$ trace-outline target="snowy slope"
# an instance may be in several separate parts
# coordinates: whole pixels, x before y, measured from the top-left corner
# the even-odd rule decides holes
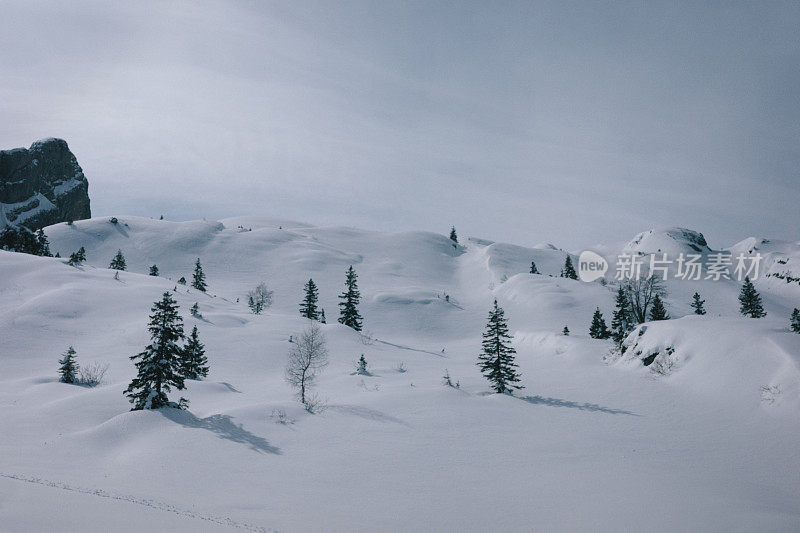
[[[661,228],[648,230],[637,235],[623,247],[623,251],[627,253],[637,252],[646,254],[659,253],[665,253],[671,255],[677,255],[681,253],[702,253],[711,251],[702,233],[684,228]]]
[[[37,530],[61,524],[61,530],[207,530],[354,531],[795,530],[800,528],[798,421],[800,336],[787,331],[788,314],[798,298],[777,289],[763,291],[768,316],[761,320],[738,318],[736,282],[670,282],[669,310],[675,320],[645,326],[628,340],[638,346],[622,359],[608,358],[610,342],[587,337],[592,311],[599,306],[610,322],[615,287],[556,278],[566,254],[554,247],[527,248],[472,239],[455,246],[444,236],[426,233],[389,234],[345,228],[320,228],[288,221],[253,218],[179,223],[121,216],[117,225],[104,218],[47,227],[53,250],[64,256],[84,245],[88,264],[76,269],[57,259],[0,252],[0,426],[0,496],[11,504],[0,506],[0,524],[12,530]],[[175,294],[188,327],[197,323],[212,368],[207,380],[188,385],[189,412],[131,412],[122,391],[135,373],[129,358],[148,342],[145,326],[152,302],[190,273],[198,256],[208,277],[208,295],[178,284]],[[316,282],[330,322],[323,328],[330,344],[331,364],[321,375],[317,391],[328,400],[328,410],[316,416],[302,412],[282,378],[290,337],[306,325],[296,311],[309,276]],[[486,315],[494,297],[505,307],[526,388],[515,397],[491,395],[475,364]],[[350,263],[359,274],[365,328],[378,340],[366,343],[352,331],[335,323],[337,297]],[[72,344],[81,363],[104,361],[110,365],[106,384],[92,390],[56,382],[57,357]],[[274,306],[261,316],[250,315],[242,297],[262,279],[275,291]],[[660,374],[634,356],[669,348],[671,361]],[[695,289],[707,299],[708,316],[681,318]],[[124,252],[129,268],[116,280],[106,266],[118,248]],[[374,375],[353,376],[353,363],[363,352]],[[460,385],[458,391],[441,385],[445,368]],[[190,318],[187,308],[198,301],[203,319]],[[289,419],[285,425],[271,415],[282,408]],[[158,264],[161,277],[146,276],[151,264]],[[543,275],[527,274],[533,259]],[[573,335],[558,334],[568,324]]]

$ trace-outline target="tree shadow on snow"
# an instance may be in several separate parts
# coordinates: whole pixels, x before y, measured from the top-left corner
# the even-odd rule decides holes
[[[580,403],[556,398],[544,397],[537,395],[535,396],[524,396],[519,398],[528,403],[536,405],[544,405],[552,407],[562,407],[576,409],[583,411],[600,412],[610,414],[623,414],[631,416],[642,416],[627,410],[604,407],[596,404],[586,403]]]
[[[439,353],[422,349],[419,349],[397,344],[382,340],[378,339],[375,339],[375,342],[379,343],[400,349],[433,355],[439,357],[445,357],[444,353]]]
[[[253,451],[277,454],[282,454],[280,449],[272,445],[265,439],[247,431],[243,427],[232,422],[232,416],[218,414],[200,419],[188,411],[176,409],[162,409],[158,411],[164,416],[174,422],[188,428],[203,429],[212,432],[220,438],[247,445]]]
[[[241,394],[241,391],[238,390],[229,383],[227,382],[219,382],[219,383],[227,388],[230,392],[239,393]]]
[[[350,405],[329,405],[326,409],[333,411],[356,416],[366,419],[381,422],[390,422],[408,426],[408,424],[402,420],[383,413],[379,411],[360,406]]]

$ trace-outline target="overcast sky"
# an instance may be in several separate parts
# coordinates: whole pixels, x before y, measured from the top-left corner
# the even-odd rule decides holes
[[[625,240],[650,227],[679,225],[704,232],[712,247],[723,247],[750,235],[799,240],[800,231],[800,2],[436,2],[432,1],[136,2],[85,1],[53,2],[0,1],[0,148],[26,146],[39,137],[65,138],[89,177],[93,215],[132,214],[179,220],[261,214],[316,223],[398,231],[421,229],[446,233],[453,223],[460,233],[527,245],[550,242],[569,249]]]

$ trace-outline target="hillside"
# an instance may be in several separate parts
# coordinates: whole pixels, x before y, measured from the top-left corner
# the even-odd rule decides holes
[[[674,320],[640,326],[630,337],[625,358],[610,356],[611,342],[587,336],[592,313],[598,306],[610,323],[616,287],[557,277],[567,253],[551,245],[531,248],[464,237],[457,246],[444,235],[420,232],[390,234],[349,228],[328,228],[268,218],[244,217],[213,221],[176,222],[119,216],[117,223],[102,217],[46,227],[52,250],[66,256],[84,245],[88,263],[74,268],[62,260],[0,251],[0,337],[2,341],[0,388],[0,491],[10,504],[0,506],[0,523],[17,530],[52,528],[80,531],[89,516],[97,529],[340,531],[561,531],[792,530],[800,528],[800,503],[797,499],[800,431],[800,336],[788,331],[788,316],[799,300],[793,285],[772,277],[757,281],[768,315],[759,321],[738,316],[737,281],[669,281],[667,307]],[[122,392],[136,371],[128,358],[146,346],[149,309],[163,292],[173,290],[188,328],[197,325],[212,368],[208,378],[179,393],[190,400],[189,411],[132,412]],[[297,311],[307,279],[315,280],[329,321],[323,328],[332,355],[315,388],[327,401],[327,410],[314,416],[303,411],[282,376],[290,339],[307,325]],[[515,397],[492,394],[475,364],[487,315],[494,298],[505,308],[525,386]],[[108,362],[106,382],[95,389],[57,383],[57,359],[72,344],[81,363]],[[366,339],[335,321],[346,268],[352,264],[359,276]],[[262,280],[274,291],[274,305],[260,316],[249,313],[244,295]],[[182,275],[190,280],[196,258],[202,261],[210,290],[205,294],[176,282]],[[707,301],[708,316],[688,316],[690,296],[697,289]],[[116,281],[107,263],[121,249],[129,267]],[[668,239],[638,239],[644,253],[657,251]],[[364,353],[372,376],[354,375],[354,362]],[[192,318],[187,309],[197,301],[203,318]],[[442,385],[445,368],[460,387]],[[658,364],[642,365],[642,358],[657,352]],[[786,244],[780,253],[797,254],[797,245]],[[532,260],[542,274],[528,274]],[[155,263],[161,276],[146,275]]]

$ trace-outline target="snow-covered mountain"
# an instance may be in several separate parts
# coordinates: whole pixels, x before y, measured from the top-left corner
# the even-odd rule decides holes
[[[610,323],[616,286],[559,278],[567,253],[551,245],[531,248],[470,238],[456,244],[443,235],[419,232],[393,234],[250,217],[211,221],[176,222],[121,216],[46,227],[52,250],[65,257],[83,245],[88,262],[72,268],[65,261],[0,251],[0,427],[0,495],[0,523],[13,529],[221,531],[231,529],[297,531],[556,531],[795,530],[800,528],[798,489],[800,422],[800,336],[787,330],[789,313],[800,304],[800,286],[772,277],[757,280],[768,316],[759,320],[740,317],[737,281],[667,281],[669,321],[643,324],[629,336],[624,358],[610,355],[611,342],[587,336],[593,311],[598,307]],[[173,292],[187,326],[197,325],[210,362],[211,374],[180,393],[191,401],[188,412],[132,412],[122,392],[136,372],[129,358],[149,342],[146,327],[151,305],[165,291]],[[329,406],[321,415],[306,414],[282,377],[290,339],[308,324],[297,313],[307,279],[315,280],[329,322],[322,327],[330,347],[330,365],[322,372],[316,389]],[[476,365],[487,314],[494,298],[505,308],[525,388],[514,396],[491,394]],[[709,250],[699,232],[669,230],[642,233],[623,250],[643,252]],[[80,364],[109,363],[106,383],[93,389],[57,382],[57,358],[72,344]],[[347,266],[357,271],[367,338],[335,322]],[[274,292],[274,306],[256,317],[244,304],[246,292],[263,280]],[[204,294],[176,281],[189,278],[199,257],[210,289]],[[773,248],[759,242],[776,259],[797,260],[799,246],[787,242]],[[695,290],[702,294],[709,314],[693,316],[688,305]],[[116,279],[107,266],[120,249],[129,268]],[[372,375],[354,375],[354,363],[364,353]],[[192,317],[187,310],[197,301],[202,318]],[[446,370],[459,389],[441,384]],[[533,260],[541,274],[528,274]],[[155,263],[160,276],[146,275]]]
[[[646,254],[663,253],[675,256],[682,253],[687,254],[697,254],[711,251],[702,233],[684,228],[662,228],[648,230],[637,235],[622,248],[625,253],[641,253]]]

